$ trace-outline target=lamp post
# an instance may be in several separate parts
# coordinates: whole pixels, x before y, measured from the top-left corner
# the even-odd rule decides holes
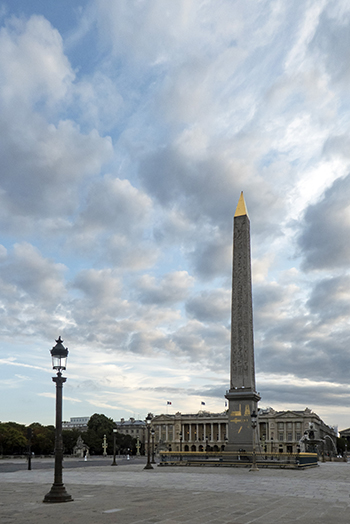
[[[33,428],[29,427],[27,429],[28,448],[28,470],[31,470],[31,458],[32,454],[31,449],[32,433],[32,429]]]
[[[116,437],[117,429],[114,428],[113,431],[113,461],[111,465],[113,466],[117,466],[116,459]]]
[[[180,461],[182,461],[182,443],[183,437],[182,432],[179,433],[180,447]]]
[[[147,429],[147,440],[148,444],[147,459],[147,463],[144,469],[153,469],[153,467],[150,462],[150,427],[152,419],[152,414],[150,413],[149,412],[145,420],[146,421]]]
[[[155,459],[155,448],[154,450],[155,431],[153,427],[151,430],[152,446],[152,459],[151,464],[156,464]]]
[[[257,426],[257,418],[258,418],[257,414],[254,410],[251,414],[251,420],[253,431],[253,461],[252,466],[249,471],[259,471],[256,461],[256,447],[255,430]]]
[[[56,420],[55,443],[55,454],[54,477],[54,482],[50,490],[45,496],[43,502],[48,503],[68,502],[73,500],[71,496],[67,492],[64,486],[62,476],[63,447],[62,432],[62,397],[63,385],[66,380],[62,375],[61,371],[66,369],[66,362],[68,355],[68,348],[63,347],[61,336],[56,340],[56,344],[51,351],[53,369],[57,371],[57,376],[52,378],[56,385]]]
[[[225,434],[224,439],[224,452],[226,447],[226,446],[228,442],[228,438]]]

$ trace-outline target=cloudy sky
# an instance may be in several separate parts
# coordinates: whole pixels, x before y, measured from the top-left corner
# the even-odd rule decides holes
[[[251,222],[256,372],[262,407],[281,409],[312,409],[331,425],[350,427],[350,88],[350,3],[344,0],[63,0],[0,0],[0,380],[1,396],[0,421],[54,423],[54,388],[49,351],[60,334],[70,350],[64,390],[64,418],[103,413],[115,420],[154,413],[174,412],[195,413],[203,407],[215,413],[224,410],[229,380],[232,220],[241,190],[244,194]]]

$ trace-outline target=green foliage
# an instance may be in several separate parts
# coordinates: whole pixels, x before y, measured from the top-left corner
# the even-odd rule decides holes
[[[26,426],[18,424],[14,422],[9,422],[5,423],[0,423],[0,454],[21,454],[25,452],[27,447],[26,430]]]
[[[63,430],[62,433],[63,445],[64,449],[64,453],[68,454],[72,454],[73,453],[73,449],[76,444],[78,437],[81,435],[85,443],[84,433],[80,430],[76,429],[71,429],[69,430]]]
[[[85,443],[89,446],[90,450],[90,454],[103,454],[103,449],[102,447],[104,435],[106,435],[107,446],[107,453],[110,454],[113,452],[113,430],[115,426],[113,419],[109,418],[102,414],[93,414],[88,423],[88,429],[83,438]]]
[[[113,419],[109,418],[102,414],[93,414],[88,423],[88,429],[95,432],[98,436],[103,438],[103,434],[112,434],[115,427],[115,423],[114,423]]]
[[[29,441],[27,437],[28,427],[14,422],[7,422],[5,423],[0,423],[0,453],[5,455],[20,454],[26,454],[28,450]],[[54,452],[55,430],[54,426],[43,426],[38,423],[34,423],[29,426],[32,430],[31,449],[35,454],[51,454]]]
[[[31,440],[32,444],[31,448],[33,452],[37,455],[46,455],[54,453],[55,441],[55,427],[51,425],[47,426],[44,426],[37,422],[31,424],[29,428],[32,428],[32,438]]]
[[[347,439],[342,437],[337,437],[337,442],[336,442],[338,453],[344,454],[343,453],[345,452],[347,441]]]
[[[107,453],[112,455],[114,446],[113,439],[113,430],[116,427],[114,421],[102,414],[94,414],[90,419],[88,423],[88,430],[83,435],[83,439],[90,449],[90,454],[102,454],[103,452],[102,444],[104,435],[106,435],[107,446]],[[136,453],[136,440],[129,435],[124,435],[117,432],[116,435],[116,446],[117,452],[126,453],[130,450],[130,453]]]
[[[102,444],[104,435],[106,435],[107,446],[107,453],[112,455],[114,446],[113,442],[115,425],[114,421],[102,414],[94,414],[90,419],[88,423],[88,430],[83,432],[77,429],[67,430],[62,430],[62,436],[64,449],[64,453],[71,454],[80,434],[85,443],[89,448],[91,454],[103,454]],[[17,454],[27,454],[29,442],[27,437],[28,427],[14,422],[0,423],[0,454],[10,455]],[[46,455],[54,453],[55,441],[55,427],[51,425],[45,427],[36,421],[29,426],[32,430],[31,449],[36,455]],[[115,432],[117,453],[125,454],[129,451],[132,455],[136,453],[136,439],[130,435],[126,435]]]
[[[129,449],[131,454],[136,454],[136,442],[137,442],[135,438],[131,437],[131,435],[126,435],[118,433],[117,434],[116,442],[117,444],[117,450],[119,450],[123,454],[127,453]]]

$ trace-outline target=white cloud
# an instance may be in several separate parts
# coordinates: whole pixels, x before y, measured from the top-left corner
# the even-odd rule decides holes
[[[63,52],[63,44],[61,36],[43,16],[34,15],[27,20],[11,17],[0,31],[0,45],[2,49],[0,64],[0,71],[6,83],[1,93],[6,104],[21,103],[29,104],[43,102],[49,105],[63,99],[67,94],[70,86],[75,76],[66,57]]]
[[[91,77],[84,78],[74,85],[72,93],[73,99],[78,106],[82,123],[95,128],[101,133],[109,132],[124,117],[125,107],[125,103],[123,97],[119,92],[115,82],[108,75],[98,71]]]
[[[77,123],[68,118],[57,118],[57,111],[69,105],[74,76],[68,60],[63,51],[63,43],[60,34],[42,16],[32,16],[29,20],[12,18],[0,33],[2,51],[0,59],[0,75],[2,79],[2,88],[0,92],[0,104],[2,119],[0,127],[2,170],[0,176],[0,198],[1,206],[0,219],[4,228],[18,232],[39,227],[37,221],[35,225],[26,217],[35,217],[36,221],[50,217],[64,218],[73,212],[79,203],[79,186],[84,178],[98,173],[103,163],[109,160],[112,151],[110,138],[101,138],[95,130],[82,134]]]
[[[138,229],[142,230],[146,228],[149,222],[151,207],[151,200],[148,196],[132,186],[128,180],[121,180],[110,176],[106,176],[102,179],[91,186],[86,205],[81,215],[82,227],[88,227],[102,230],[111,229],[120,233],[118,234],[130,234],[133,230]]]
[[[78,273],[73,284],[73,286],[81,290],[91,302],[97,305],[107,303],[110,308],[111,301],[115,301],[120,294],[121,288],[121,283],[119,278],[113,275],[113,271],[110,269],[101,270],[87,269]]]
[[[221,322],[228,325],[230,316],[230,310],[231,294],[229,290],[225,289],[217,289],[212,291],[203,291],[187,300],[186,305],[186,310],[189,316],[197,319],[203,322]]]
[[[70,349],[67,391],[67,417],[77,415],[74,401],[81,400],[78,411],[89,415],[94,406],[117,418],[127,413],[163,410],[169,394],[180,411],[195,410],[202,395],[211,400],[211,410],[222,410],[222,399],[229,375],[232,218],[241,189],[244,193],[251,221],[256,367],[264,404],[307,405],[310,398],[319,408],[341,404],[341,387],[346,384],[349,336],[348,313],[349,138],[348,49],[349,7],[345,1],[257,2],[254,10],[244,0],[153,2],[99,0],[78,9],[79,17],[68,20],[49,14],[53,0],[47,0],[47,20],[39,14],[18,18],[7,14],[1,19],[0,94],[0,320],[0,334],[5,354],[5,380],[19,384],[13,372],[23,365],[35,389],[35,414],[52,408],[46,403],[48,342],[61,334]],[[13,415],[23,413],[19,386]],[[23,350],[34,343],[34,357]],[[281,384],[275,382],[276,375],[285,377]],[[336,396],[325,383],[335,385]],[[28,2],[22,12],[31,13]]]
[[[13,251],[8,257],[7,260],[0,265],[0,278],[8,285],[12,285],[13,296],[7,298],[20,300],[24,293],[30,301],[42,300],[44,302],[58,303],[65,294],[65,289],[63,275],[66,268],[63,264],[59,264],[44,258],[35,247],[27,243],[15,244]]]
[[[193,286],[194,280],[186,271],[178,271],[164,276],[160,282],[157,282],[156,278],[149,275],[145,275],[139,280],[138,284],[139,296],[142,303],[155,303],[159,305],[167,305],[174,304],[185,299],[188,295],[189,289]]]

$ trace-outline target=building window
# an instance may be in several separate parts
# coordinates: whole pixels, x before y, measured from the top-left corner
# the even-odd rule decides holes
[[[288,432],[287,435],[287,439],[288,441],[292,441],[292,432]]]
[[[283,441],[284,439],[284,434],[283,433],[279,433],[279,441]]]

